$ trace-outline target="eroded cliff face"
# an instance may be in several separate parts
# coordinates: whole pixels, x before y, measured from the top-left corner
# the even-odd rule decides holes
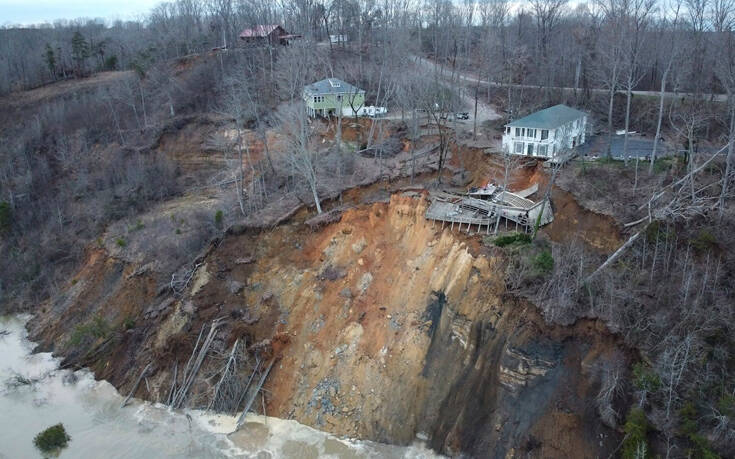
[[[43,345],[65,355],[70,363],[88,365],[100,376],[127,390],[145,365],[155,362],[148,386],[137,391],[138,397],[165,400],[170,384],[173,360],[186,361],[201,327],[216,317],[226,317],[217,345],[224,351],[238,338],[254,343],[267,343],[279,358],[266,382],[268,414],[290,419],[338,434],[392,443],[408,444],[418,437],[443,453],[501,457],[512,455],[595,457],[614,448],[621,435],[600,423],[594,401],[600,387],[594,369],[617,350],[617,341],[595,322],[580,322],[571,327],[547,326],[534,307],[505,292],[504,254],[481,246],[477,239],[425,221],[426,199],[418,194],[393,195],[389,201],[345,211],[340,221],[314,232],[297,222],[258,234],[227,235],[204,255],[183,296],[172,297],[161,274],[137,271],[135,265],[107,257],[103,250],[91,251],[88,263],[65,293],[48,305],[32,327]],[[75,337],[79,324],[91,323],[91,317],[102,318],[113,332],[87,338],[82,348]],[[202,400],[212,386],[200,380],[191,400]]]

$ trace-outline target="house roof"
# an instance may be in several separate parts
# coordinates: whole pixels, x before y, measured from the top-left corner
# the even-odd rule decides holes
[[[524,127],[548,129],[552,129],[563,125],[576,119],[586,116],[584,112],[574,109],[563,104],[560,104],[538,111],[527,116],[513,121],[507,124],[507,126],[516,127]]]
[[[275,30],[281,26],[277,24],[272,24],[270,25],[256,25],[255,27],[251,28],[244,29],[240,34],[240,38],[247,38],[266,37],[270,34]]]
[[[364,90],[358,88],[337,78],[328,78],[316,82],[306,86],[304,90],[312,94],[339,94],[364,92]]]

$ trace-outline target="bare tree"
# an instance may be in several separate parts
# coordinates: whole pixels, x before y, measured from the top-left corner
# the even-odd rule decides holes
[[[545,87],[548,88],[552,86],[551,78],[554,72],[551,71],[549,60],[550,59],[549,46],[553,34],[564,11],[567,0],[531,0],[531,6],[535,17],[537,29],[537,56],[538,54],[542,63],[541,69],[546,75]]]
[[[254,189],[256,182],[257,174],[253,160],[251,156],[249,146],[245,140],[243,133],[243,129],[245,122],[253,117],[253,106],[247,103],[247,96],[249,92],[248,83],[239,76],[235,75],[227,78],[225,82],[226,89],[220,112],[234,119],[234,125],[236,136],[234,141],[237,155],[233,165],[233,161],[226,160],[228,171],[234,171],[234,177],[233,181],[237,198],[241,213],[246,216],[246,198],[244,194],[245,182],[245,175],[244,171],[245,155],[247,155],[247,161],[251,170],[250,191],[250,204],[254,203],[255,193]]]
[[[692,97],[680,101],[680,103],[671,105],[669,113],[669,119],[670,125],[681,137],[687,141],[688,148],[687,152],[689,176],[692,201],[696,201],[695,194],[695,189],[696,151],[695,144],[698,140],[699,131],[711,117],[708,105],[702,98],[696,98]]]
[[[306,115],[306,107],[302,104],[296,104],[292,106],[282,108],[277,115],[284,133],[288,136],[288,145],[285,158],[291,169],[305,180],[312,194],[318,214],[322,213],[321,203],[318,192],[317,155],[310,145],[309,140],[309,126]]]
[[[661,76],[659,96],[659,106],[655,137],[652,149],[648,173],[652,174],[656,158],[659,141],[661,137],[661,130],[664,111],[664,104],[666,96],[666,85],[680,52],[678,42],[678,35],[677,28],[679,20],[681,4],[680,0],[675,0],[671,3],[670,8],[662,8],[662,14],[659,23],[662,36],[665,37],[665,44],[667,45],[662,47],[665,55],[665,65]]]
[[[624,67],[625,51],[621,12],[617,0],[598,1],[598,4],[603,12],[606,21],[601,29],[601,38],[598,51],[601,57],[596,68],[599,82],[608,94],[608,139],[607,156],[612,157],[612,141],[614,133],[613,121],[614,98],[619,86]]]
[[[624,36],[625,44],[625,56],[624,61],[625,75],[624,86],[626,90],[625,128],[623,150],[624,160],[627,166],[628,154],[628,145],[632,91],[644,76],[641,70],[640,56],[642,49],[642,43],[649,21],[649,17],[655,5],[655,0],[633,0],[621,2],[624,6],[621,11],[625,28]]]
[[[435,76],[433,80],[429,79],[425,79],[423,83],[423,89],[420,98],[422,108],[427,114],[430,120],[435,124],[440,142],[438,164],[438,183],[442,184],[442,174],[445,161],[449,151],[449,145],[453,131],[448,128],[447,123],[451,113],[455,111],[460,99],[454,90],[438,80],[439,76]]]
[[[718,78],[727,93],[728,107],[727,113],[729,117],[728,146],[726,161],[726,166],[722,181],[720,198],[719,213],[720,219],[722,218],[725,206],[725,198],[729,192],[731,177],[733,173],[733,161],[735,161],[735,47],[735,40],[731,33],[720,34],[720,56],[717,61],[716,72]],[[720,21],[728,21],[721,12],[719,16]]]

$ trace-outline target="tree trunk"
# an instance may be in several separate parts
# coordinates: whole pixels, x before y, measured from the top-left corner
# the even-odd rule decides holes
[[[612,157],[612,153],[613,129],[613,111],[614,101],[615,89],[613,86],[610,90],[610,94],[608,110],[608,131],[609,129],[608,140],[607,157],[610,158]]]
[[[632,96],[632,81],[629,77],[628,84],[626,90],[626,105],[625,124],[625,128],[623,150],[624,163],[627,167],[628,159],[628,154],[627,147],[628,145],[630,113],[631,100]]]
[[[582,62],[582,58],[580,57],[579,56],[575,72],[574,89],[575,104],[578,104],[578,95],[579,83],[581,74]]]
[[[474,107],[473,130],[473,140],[477,140],[477,121],[478,103],[479,91],[480,77],[478,74],[475,87],[474,102]]]
[[[147,117],[147,113],[146,109],[144,93],[141,80],[139,78],[138,82],[140,95],[141,99],[143,115],[144,123],[144,128],[147,128],[148,124]]]
[[[729,182],[732,169],[735,137],[735,105],[731,101],[730,116],[730,121],[728,151],[726,159],[726,166],[722,186],[719,205],[719,218],[722,218],[724,210],[726,196],[729,190]]]
[[[412,122],[411,131],[411,179],[410,183],[413,184],[415,173],[415,146],[418,126],[417,125],[416,111],[414,108],[412,111],[412,117],[411,124]]]
[[[694,168],[695,166],[694,161],[693,128],[689,132],[689,137],[688,141],[689,147],[689,168],[691,176],[690,179],[690,185],[692,202],[694,203],[696,199],[695,192],[695,179]]]
[[[658,143],[659,141],[662,122],[664,107],[665,92],[667,76],[668,76],[669,68],[667,68],[664,72],[662,76],[660,90],[659,111],[657,123],[657,127],[652,150],[649,167],[649,175],[653,173],[653,170],[656,157]]]
[[[314,182],[310,181],[310,188],[311,188],[316,207],[318,214],[322,214],[322,209],[320,204],[320,200],[317,191],[317,189],[315,181]]]

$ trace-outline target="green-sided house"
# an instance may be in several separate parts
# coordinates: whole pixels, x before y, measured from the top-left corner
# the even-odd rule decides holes
[[[340,109],[343,116],[352,116],[355,112],[359,112],[364,105],[365,101],[365,91],[354,86],[339,79],[333,78],[328,78],[308,85],[304,88],[303,96],[306,107],[307,113],[310,117],[323,116],[321,117],[338,116]]]

